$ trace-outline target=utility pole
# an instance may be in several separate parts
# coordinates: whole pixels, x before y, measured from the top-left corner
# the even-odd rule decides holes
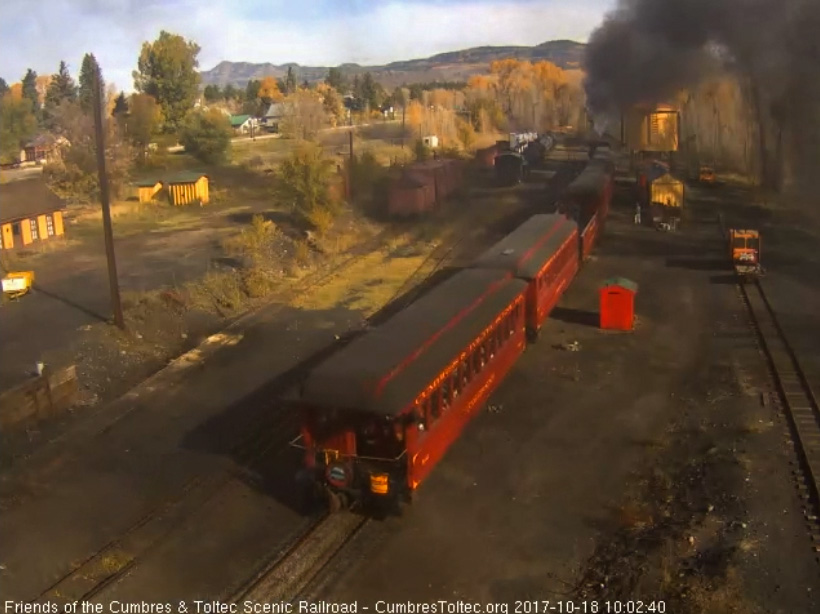
[[[350,129],[349,132],[349,152],[351,163],[354,155],[353,138],[353,117],[351,111],[349,122]]]
[[[403,98],[402,105],[402,150],[405,146],[405,126],[406,106],[406,102]]]
[[[354,162],[353,131],[353,115],[352,108],[349,112],[349,157],[347,165],[346,182],[348,201],[352,201],[353,190],[352,181],[352,174]]]
[[[95,71],[93,92],[94,102],[94,115],[97,161],[103,219],[106,252],[107,258],[112,309],[115,323],[119,328],[124,330],[125,326],[120,297],[116,265],[110,207],[109,185],[106,170],[103,117],[102,109],[103,103],[99,70]]]

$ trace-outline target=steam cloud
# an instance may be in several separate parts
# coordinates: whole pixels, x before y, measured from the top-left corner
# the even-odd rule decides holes
[[[596,113],[610,113],[630,104],[664,102],[681,89],[694,86],[720,68],[729,68],[740,77],[762,119],[782,129],[793,156],[795,173],[806,172],[820,160],[820,0],[619,0],[618,6],[591,36],[585,59],[587,78],[585,85],[589,107]]]

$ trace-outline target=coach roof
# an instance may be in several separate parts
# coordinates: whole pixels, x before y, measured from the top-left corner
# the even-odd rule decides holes
[[[497,268],[507,270],[519,277],[532,280],[564,243],[577,229],[577,225],[561,214],[540,214],[532,217],[512,233],[508,235],[477,259],[472,266],[476,268]]]
[[[309,376],[302,387],[301,401],[310,406],[360,410],[387,415],[396,415],[411,403],[473,340],[477,338],[512,301],[526,290],[526,282],[512,278],[506,271],[468,269],[458,273],[382,325],[370,331],[318,366]]]

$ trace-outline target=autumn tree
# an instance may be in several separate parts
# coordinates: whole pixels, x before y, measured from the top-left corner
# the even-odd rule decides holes
[[[17,161],[23,144],[35,135],[37,128],[37,122],[32,109],[30,99],[14,96],[11,91],[7,91],[0,100],[0,160],[3,164]]]
[[[339,202],[333,192],[332,183],[335,172],[335,165],[333,161],[325,157],[321,148],[315,145],[304,145],[281,164],[277,175],[276,190],[279,201],[290,207],[293,212],[299,214],[319,227],[320,232],[326,228],[338,210]]]
[[[318,83],[316,90],[317,94],[321,97],[324,110],[330,122],[331,126],[336,126],[343,123],[346,113],[342,98],[338,91],[334,88],[325,83]]]
[[[267,76],[260,81],[255,97],[261,100],[262,104],[266,106],[266,107],[275,102],[280,102],[284,97],[275,78]]]
[[[284,115],[281,125],[281,133],[290,138],[312,140],[323,126],[325,118],[325,110],[321,96],[315,91],[301,89],[284,99]]]
[[[182,37],[163,30],[153,43],[144,42],[138,60],[138,70],[133,72],[135,87],[138,92],[152,96],[161,107],[164,119],[163,129],[169,133],[178,129],[197,98],[199,91],[198,55],[201,49],[195,42],[186,40]]]
[[[44,171],[48,180],[57,191],[67,198],[91,203],[100,197],[97,170],[95,131],[93,114],[85,112],[79,100],[75,102],[64,102],[55,109],[55,132],[69,140],[70,146],[63,150],[61,163],[47,165]],[[113,117],[104,114],[103,121],[107,173],[111,192],[115,197],[121,194],[127,182],[133,156],[132,151],[125,139],[122,131]]]
[[[180,133],[180,141],[186,152],[201,161],[208,163],[217,163],[224,160],[229,151],[232,134],[232,130],[228,118],[216,109],[205,112],[197,111],[190,112],[181,126]]]
[[[126,124],[126,132],[129,139],[137,151],[140,161],[144,162],[148,147],[154,137],[158,135],[161,129],[163,120],[161,108],[152,96],[145,94],[133,94],[128,105],[130,110]]]
[[[101,75],[101,69],[94,55],[87,52],[83,59],[79,76],[79,92],[78,96],[80,105],[83,111],[90,114],[93,110],[93,96],[95,80],[95,75]],[[102,92],[104,87],[104,82],[101,81],[100,88]]]

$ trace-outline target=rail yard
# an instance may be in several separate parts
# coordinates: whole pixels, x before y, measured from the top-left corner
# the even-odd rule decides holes
[[[812,612],[820,608],[818,453],[820,410],[811,388],[820,374],[769,295],[777,270],[777,242],[767,243],[766,276],[741,279],[736,273],[729,228],[749,228],[738,204],[722,204],[720,188],[700,189],[671,178],[668,167],[644,168],[633,183],[622,152],[599,143],[566,144],[548,163],[548,178],[516,172],[513,183],[528,203],[473,240],[443,247],[433,272],[412,280],[413,289],[356,333],[345,334],[356,314],[333,314],[337,342],[325,348],[328,332],[301,331],[316,347],[278,356],[283,376],[235,406],[192,417],[174,404],[179,392],[149,398],[73,446],[64,442],[4,476],[0,537],[5,545],[2,580],[5,598],[33,604],[92,602],[176,607],[180,601],[269,604],[306,600],[315,604],[349,604],[463,602],[530,614],[551,611],[706,612],[709,582],[736,588],[725,598],[785,612]],[[634,326],[628,332],[600,330],[601,285],[625,277],[637,288]],[[195,376],[226,387],[243,373],[230,370],[228,353],[205,362]],[[269,338],[240,347],[269,361]],[[330,314],[302,321],[318,330]],[[650,216],[635,217],[635,199]]]

